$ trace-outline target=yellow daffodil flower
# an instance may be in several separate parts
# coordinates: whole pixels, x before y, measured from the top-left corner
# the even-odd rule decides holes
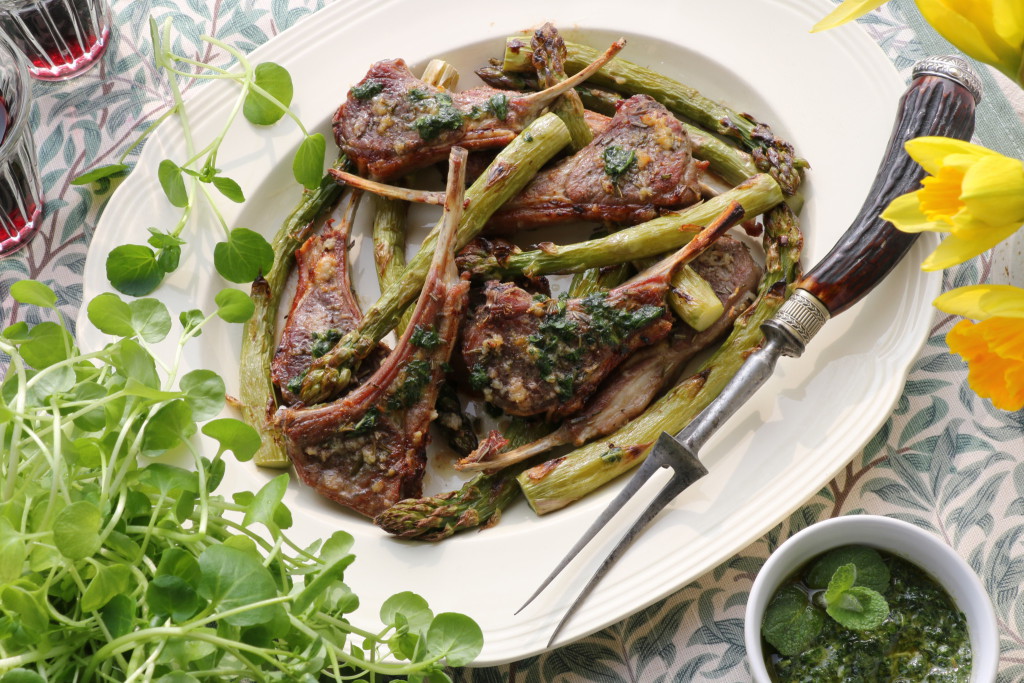
[[[917,7],[928,23],[953,45],[969,56],[994,67],[1019,84],[1024,85],[1024,11],[1024,4],[1019,0],[916,0]]]
[[[917,7],[928,23],[953,45],[969,56],[993,66],[1019,84],[1024,85],[1024,4],[1019,0],[916,0]],[[846,0],[810,30],[819,31],[835,27],[855,19],[884,4],[888,0]]]
[[[991,399],[994,406],[1002,410],[1015,411],[1024,408],[1024,289],[1003,285],[976,285],[952,290],[935,299],[935,306],[945,312],[972,318],[978,321],[962,320],[950,330],[946,338],[950,350],[959,355],[969,364],[968,383],[980,397]]]
[[[938,270],[962,263],[986,251],[1018,229],[1024,222],[1024,163],[970,143],[940,137],[922,137],[906,142],[906,152],[930,174],[923,180],[921,189],[894,199],[881,215],[904,232],[934,231],[950,233],[922,265],[923,270]]]

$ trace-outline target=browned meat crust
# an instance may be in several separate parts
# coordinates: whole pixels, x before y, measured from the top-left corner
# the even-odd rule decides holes
[[[597,221],[631,225],[655,218],[662,211],[688,206],[700,198],[700,178],[706,163],[693,159],[688,135],[679,122],[664,106],[646,95],[636,95],[620,103],[615,115],[585,148],[538,174],[522,192],[504,205],[488,222],[490,232],[510,232],[577,220]]]
[[[347,261],[348,239],[351,216],[355,209],[353,204],[347,211],[344,219],[329,227],[321,234],[310,237],[295,254],[298,277],[296,293],[271,366],[271,380],[279,387],[284,405],[292,405],[298,401],[293,383],[301,380],[316,357],[327,352],[335,342],[357,325],[362,316],[351,290]],[[369,358],[369,367],[361,370],[364,375],[375,370],[387,349],[384,345]]]
[[[573,443],[578,446],[588,441],[613,432],[638,415],[668,386],[675,381],[685,365],[698,353],[712,344],[724,335],[738,316],[750,303],[761,276],[761,269],[741,242],[724,236],[690,265],[710,284],[725,307],[725,313],[710,327],[699,333],[684,323],[678,321],[667,338],[656,344],[639,350],[623,362],[602,384],[580,412],[571,416],[555,431],[539,440],[505,453],[502,448],[486,447],[492,443],[501,444],[501,435],[495,431],[479,448],[455,465],[460,469],[492,471],[519,462],[563,444]]]
[[[489,282],[486,286],[486,302],[474,311],[463,333],[462,357],[470,373],[470,383],[487,400],[510,414],[525,416],[545,413],[551,417],[567,415],[576,412],[610,371],[637,348],[657,342],[666,336],[671,326],[664,306],[665,282],[649,282],[581,299],[560,300],[530,293],[512,283]]]
[[[392,179],[405,173],[447,159],[449,149],[456,144],[470,151],[504,147],[537,113],[526,96],[485,86],[451,94],[416,78],[402,59],[380,61],[372,65],[363,80],[349,91],[347,99],[336,112],[333,122],[334,135],[338,146],[360,167],[360,171],[381,180]]]

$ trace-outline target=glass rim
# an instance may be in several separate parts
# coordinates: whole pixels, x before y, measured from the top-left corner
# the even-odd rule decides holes
[[[8,116],[13,118],[13,124],[6,132],[5,138],[0,143],[0,164],[6,161],[9,156],[15,152],[25,133],[31,113],[32,97],[32,85],[25,58],[4,34],[0,34],[0,54],[6,53],[14,67],[14,75],[15,87],[18,92],[17,108],[13,111],[8,101]]]

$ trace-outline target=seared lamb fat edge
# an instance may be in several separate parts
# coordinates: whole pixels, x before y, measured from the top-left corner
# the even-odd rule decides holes
[[[312,236],[297,250],[295,257],[298,276],[296,291],[271,367],[271,379],[280,391],[283,405],[294,405],[298,400],[296,393],[303,377],[315,358],[324,354],[345,334],[355,328],[362,316],[351,290],[347,253],[351,222],[358,203],[358,192],[351,196],[340,221],[328,226],[323,233]],[[366,376],[376,369],[387,348],[383,343],[363,367]]]
[[[615,114],[587,147],[538,174],[521,193],[505,204],[488,222],[488,232],[505,233],[578,220],[608,222],[631,225],[653,219],[663,211],[687,207],[700,199],[700,181],[707,164],[692,158],[689,136],[678,120],[660,103],[645,95],[635,95],[619,103]]]
[[[287,440],[289,455],[300,478],[324,496],[371,518],[400,500],[420,496],[429,439],[429,426],[435,415],[434,406],[465,311],[469,284],[459,277],[454,260],[456,230],[462,213],[465,151],[456,147],[452,152],[443,226],[426,280],[408,328],[389,357],[369,379],[337,402],[312,408],[281,408],[276,417]]]
[[[355,162],[360,172],[384,181],[443,160],[455,144],[471,151],[504,147],[558,96],[590,77],[624,47],[626,41],[618,40],[590,66],[555,86],[539,92],[519,93],[499,90],[485,86],[456,93],[445,91],[416,78],[402,59],[384,60],[373,64],[362,80],[350,89],[346,100],[338,109],[333,120],[334,135],[339,148]]]
[[[695,258],[745,215],[741,206],[734,201],[725,212],[676,253],[613,290],[574,299],[564,297],[555,299],[541,294],[531,294],[513,283],[488,282],[485,286],[485,302],[473,311],[463,332],[462,353],[472,388],[482,394],[484,399],[512,415],[525,416],[544,414],[550,419],[570,415],[580,410],[604,378],[634,351],[662,340],[673,326],[664,298],[672,272],[683,264]]]

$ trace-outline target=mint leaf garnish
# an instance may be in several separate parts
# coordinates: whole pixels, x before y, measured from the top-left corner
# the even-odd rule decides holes
[[[805,580],[809,587],[822,589],[826,588],[839,567],[846,564],[855,564],[857,572],[856,585],[864,586],[881,593],[888,587],[890,579],[890,570],[877,551],[869,547],[852,545],[833,549],[816,560],[806,575]]]
[[[882,624],[889,615],[889,606],[884,597],[876,591],[862,586],[853,586],[841,594],[835,604],[830,601],[826,609],[829,615],[841,625],[847,628],[857,630],[868,630],[876,628]]]
[[[829,582],[824,597],[826,604],[832,604],[838,601],[842,595],[856,584],[857,576],[857,571],[855,565],[851,563],[838,567]]]
[[[761,628],[762,635],[779,653],[785,656],[797,655],[807,650],[822,631],[825,615],[820,609],[812,605],[807,594],[794,584],[781,589],[773,598],[766,609]]]

